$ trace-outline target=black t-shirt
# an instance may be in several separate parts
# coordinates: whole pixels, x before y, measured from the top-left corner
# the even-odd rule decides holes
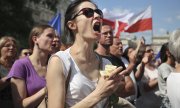
[[[111,63],[114,65],[119,67],[120,66],[124,67],[123,68],[124,71],[126,69],[125,65],[122,61],[121,58],[119,58],[115,56],[110,54],[111,58]]]
[[[122,66],[124,71],[126,68],[124,64],[121,59],[111,54],[109,56],[105,56],[97,54],[103,58],[105,58],[109,60],[112,64],[113,65],[118,67],[121,66]]]

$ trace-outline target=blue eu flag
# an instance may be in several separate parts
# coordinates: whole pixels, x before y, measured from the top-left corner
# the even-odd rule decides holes
[[[50,20],[52,21],[49,21],[48,25],[52,26],[56,31],[59,37],[61,34],[61,15],[62,14],[58,13]]]

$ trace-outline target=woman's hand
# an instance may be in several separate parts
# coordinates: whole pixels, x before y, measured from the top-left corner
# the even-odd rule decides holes
[[[135,65],[136,61],[136,58],[137,54],[136,50],[134,50],[129,54],[128,58],[129,56],[129,61],[130,63],[134,63]]]
[[[150,61],[148,57],[146,55],[144,58],[143,56],[142,63],[145,64],[146,64]]]
[[[121,84],[121,81],[124,80],[124,75],[120,75],[120,73],[122,69],[122,67],[119,67],[117,68],[110,73],[109,76],[101,76],[99,80],[98,84],[95,90],[96,93],[103,98],[104,98],[111,95],[113,93],[120,87],[118,86],[125,86]]]

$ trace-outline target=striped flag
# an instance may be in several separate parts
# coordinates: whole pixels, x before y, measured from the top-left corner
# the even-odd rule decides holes
[[[152,30],[152,19],[151,10],[151,6],[149,6],[146,10],[141,12],[137,14],[132,16],[129,20],[128,25],[129,26],[125,27],[125,32],[127,32],[131,33],[143,31],[148,30]]]
[[[126,32],[131,33],[143,31],[150,30],[152,30],[152,18],[151,11],[151,7],[150,5],[147,9],[141,12],[136,14],[132,13],[127,14],[120,16],[114,16],[111,18],[109,18],[105,20],[102,20],[106,22],[108,19],[109,23],[111,20],[111,25],[114,25],[112,26],[114,29],[114,35],[118,37],[119,37],[121,32]]]

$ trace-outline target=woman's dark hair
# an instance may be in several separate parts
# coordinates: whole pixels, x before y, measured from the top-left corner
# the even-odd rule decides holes
[[[133,48],[132,49],[134,48],[130,47],[127,47],[124,51],[122,56],[128,60],[129,62],[129,56],[128,55],[129,49]]]
[[[168,43],[164,43],[161,48],[160,51],[160,58],[162,63],[166,62],[168,57],[167,58],[166,51],[169,50],[168,47]]]
[[[65,36],[69,37],[71,42],[72,40],[74,42],[75,41],[75,37],[72,30],[68,27],[67,22],[71,20],[74,20],[72,19],[77,12],[78,10],[77,9],[80,4],[86,1],[93,3],[97,8],[97,5],[90,0],[73,0],[75,1],[71,2],[66,11],[65,14],[64,29]]]

